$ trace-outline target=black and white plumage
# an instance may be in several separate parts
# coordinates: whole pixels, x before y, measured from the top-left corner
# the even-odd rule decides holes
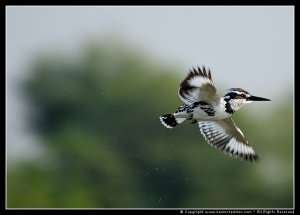
[[[248,142],[239,128],[235,124],[232,118],[233,113],[240,109],[245,104],[250,103],[253,101],[270,101],[269,99],[253,96],[248,92],[240,88],[230,88],[224,97],[220,97],[213,83],[211,73],[209,69],[197,67],[197,69],[193,68],[189,73],[185,79],[181,82],[178,94],[184,105],[180,106],[176,112],[160,116],[160,120],[163,125],[168,128],[172,128],[186,120],[192,120],[192,123],[198,123],[201,133],[207,142],[211,145],[222,151],[226,154],[242,160],[251,161],[256,161],[258,157],[251,145]]]

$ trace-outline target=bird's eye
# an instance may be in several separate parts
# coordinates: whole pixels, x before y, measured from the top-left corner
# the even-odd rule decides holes
[[[245,98],[246,97],[245,94],[241,94],[241,97]]]

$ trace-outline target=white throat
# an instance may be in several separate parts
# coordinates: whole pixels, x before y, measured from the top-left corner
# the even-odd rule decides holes
[[[252,101],[247,101],[244,99],[230,99],[228,102],[233,110],[236,111],[237,111],[245,105],[245,104],[252,103]]]

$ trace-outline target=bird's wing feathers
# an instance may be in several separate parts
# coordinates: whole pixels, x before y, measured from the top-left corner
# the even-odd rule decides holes
[[[201,133],[209,144],[219,149],[229,156],[233,156],[240,159],[245,160],[254,161],[258,159],[258,157],[252,147],[248,143],[240,129],[236,126],[231,117],[223,120],[217,121],[198,121],[199,126]]]
[[[206,71],[205,67],[202,68],[202,70],[199,66],[197,69],[190,70],[190,71],[186,78],[181,82],[178,94],[182,101],[186,104],[191,104],[195,102],[201,101],[212,102],[210,101],[215,101],[219,99],[219,96],[215,87],[214,86],[212,79],[210,70]]]

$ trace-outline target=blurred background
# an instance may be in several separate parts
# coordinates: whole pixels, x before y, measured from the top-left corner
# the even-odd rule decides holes
[[[70,7],[6,6],[6,203],[8,208],[292,208],[294,187],[293,118],[294,39],[294,8],[286,6],[280,7],[208,7],[204,6],[184,7],[105,7]],[[269,98],[272,102],[256,102],[243,108],[235,114],[234,119],[260,157],[260,162],[253,164],[227,157],[207,144],[195,124],[185,123],[171,130],[159,124],[159,116],[176,110],[182,103],[177,95],[179,84],[191,67],[205,65],[211,69],[214,83],[222,96],[232,87],[244,88],[254,95]]]

